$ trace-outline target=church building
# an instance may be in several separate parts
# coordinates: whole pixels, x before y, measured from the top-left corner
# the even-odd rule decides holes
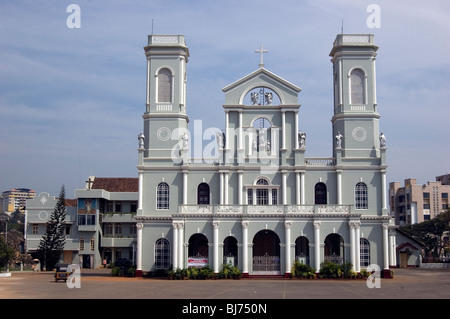
[[[298,260],[319,270],[322,262],[329,260],[338,263],[350,262],[355,272],[374,264],[388,275],[389,265],[396,265],[395,236],[392,220],[388,213],[386,193],[386,149],[384,135],[380,132],[376,88],[376,63],[377,48],[372,34],[338,34],[332,46],[330,55],[333,68],[330,76],[334,84],[334,100],[329,100],[334,112],[331,121],[333,136],[329,139],[333,150],[329,158],[307,157],[307,134],[302,130],[299,99],[300,87],[268,70],[263,63],[261,46],[261,63],[256,70],[224,87],[224,130],[209,128],[213,141],[204,146],[204,153],[212,156],[200,159],[192,157],[194,136],[189,131],[189,109],[196,107],[186,105],[187,66],[189,51],[183,35],[149,35],[145,53],[147,61],[146,108],[143,114],[143,130],[138,139],[138,175],[137,240],[136,253],[137,275],[153,270],[208,265],[218,273],[224,264],[236,265],[245,276],[264,275],[283,275],[289,278],[294,261]]]

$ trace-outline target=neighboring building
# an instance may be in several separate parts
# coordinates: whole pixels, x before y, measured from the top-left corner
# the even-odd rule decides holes
[[[300,106],[298,99],[300,88],[266,69],[262,61],[258,69],[224,88],[225,132],[212,128],[207,131],[216,139],[203,149],[203,154],[210,152],[211,158],[191,159],[191,150],[202,145],[202,140],[193,142],[189,138],[186,99],[186,65],[190,54],[183,35],[149,35],[145,51],[147,62],[146,109],[143,115],[144,129],[139,138],[138,160],[139,204],[137,211],[137,273],[168,267],[180,268],[209,264],[217,273],[225,262],[239,267],[245,276],[276,274],[290,276],[293,260],[301,260],[319,271],[322,261],[351,262],[355,271],[374,263],[387,273],[390,265],[396,265],[395,232],[387,207],[385,139],[379,128],[379,115],[376,92],[375,59],[378,49],[371,34],[338,34],[330,53],[333,68],[334,98],[332,125],[332,156],[328,158],[306,157],[307,141],[299,123]]]
[[[120,258],[125,258],[135,262],[136,240],[136,223],[133,219],[137,209],[138,189],[138,178],[102,178],[90,176],[86,183],[86,187],[75,191],[76,198],[66,200],[67,209],[66,224],[66,242],[61,262],[80,264],[82,268],[98,268],[105,262],[109,264]],[[26,224],[25,228],[27,252],[34,255],[38,248],[39,243],[46,230],[46,225],[55,207],[57,199],[46,193],[40,193],[36,198],[27,201]]]
[[[448,184],[449,174],[436,177],[436,182],[429,182],[423,185],[418,185],[416,179],[411,178],[404,180],[404,186],[402,187],[399,182],[391,182],[389,185],[389,195],[391,215],[395,218],[395,225],[405,226],[418,223],[432,219],[449,208],[449,202],[450,184]],[[442,184],[443,180],[446,184]]]
[[[26,188],[15,188],[10,190],[2,192],[1,199],[3,212],[9,213],[9,214],[13,212],[18,209],[19,211],[24,212],[26,205],[26,200],[34,198],[36,196],[36,192],[34,190]]]

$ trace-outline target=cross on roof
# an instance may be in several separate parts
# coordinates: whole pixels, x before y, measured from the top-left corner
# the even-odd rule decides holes
[[[259,67],[264,67],[263,59],[263,55],[264,53],[268,53],[269,52],[268,50],[264,50],[263,45],[261,45],[259,50],[255,50],[255,53],[260,53],[260,62]]]
[[[86,181],[87,185],[87,189],[90,190],[92,187],[92,185],[94,181],[89,177],[90,178]]]

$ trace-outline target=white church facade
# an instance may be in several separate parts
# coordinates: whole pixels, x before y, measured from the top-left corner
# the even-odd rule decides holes
[[[338,263],[351,262],[355,271],[375,264],[388,273],[389,265],[396,265],[395,234],[387,208],[386,187],[386,154],[385,139],[379,128],[380,115],[377,108],[375,63],[377,51],[372,34],[338,34],[334,42],[330,54],[333,67],[334,101],[329,101],[335,110],[331,121],[333,151],[329,158],[306,157],[307,138],[301,129],[299,95],[301,88],[265,69],[262,59],[258,69],[225,87],[224,122],[225,129],[212,131],[213,141],[208,144],[212,158],[199,160],[192,157],[192,137],[189,131],[188,108],[186,104],[186,70],[190,52],[182,35],[149,35],[145,53],[147,60],[146,106],[143,116],[143,132],[139,136],[138,161],[139,198],[136,216],[137,226],[136,264],[138,273],[160,269],[208,265],[217,273],[225,262],[237,265],[244,275],[289,275],[295,259],[315,268],[318,273],[322,261],[330,260]]]

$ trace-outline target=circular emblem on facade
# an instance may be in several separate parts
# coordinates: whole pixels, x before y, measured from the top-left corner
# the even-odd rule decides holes
[[[357,127],[353,130],[352,135],[353,139],[360,142],[365,140],[367,136],[367,132],[364,128],[360,127]]]
[[[157,132],[157,138],[161,141],[166,141],[170,139],[171,137],[171,132],[169,128],[165,127],[161,127]]]
[[[43,221],[47,220],[48,218],[48,212],[44,211],[40,211],[39,214],[39,219]]]

